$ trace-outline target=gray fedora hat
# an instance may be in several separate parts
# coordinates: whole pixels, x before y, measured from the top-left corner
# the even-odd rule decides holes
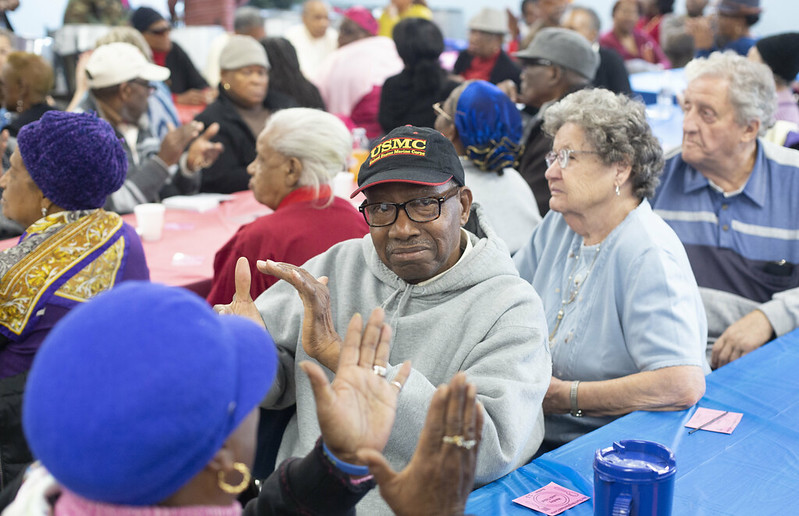
[[[513,54],[518,58],[525,60],[542,60],[574,71],[592,81],[599,65],[599,56],[592,48],[590,43],[581,35],[574,31],[560,28],[544,28],[539,31],[527,48]]]

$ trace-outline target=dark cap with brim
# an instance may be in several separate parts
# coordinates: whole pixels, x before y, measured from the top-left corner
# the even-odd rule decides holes
[[[417,127],[408,125],[394,129],[379,140],[372,148],[369,156],[361,167],[358,176],[358,188],[351,194],[352,198],[365,189],[378,184],[394,182],[410,183],[426,186],[438,186],[452,180],[460,186],[465,186],[464,171],[456,151],[451,142],[439,132],[430,128]]]
[[[760,7],[760,0],[722,0],[717,9],[719,14],[731,16],[744,16],[760,14],[762,10]]]

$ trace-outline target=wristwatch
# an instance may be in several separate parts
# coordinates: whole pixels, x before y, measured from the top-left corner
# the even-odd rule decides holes
[[[571,409],[570,414],[575,417],[581,417],[584,415],[582,410],[578,408],[578,402],[577,397],[580,381],[573,381],[570,388],[570,401]]]

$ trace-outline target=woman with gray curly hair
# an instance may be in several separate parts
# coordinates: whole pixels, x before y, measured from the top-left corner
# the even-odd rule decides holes
[[[682,410],[695,404],[705,392],[704,376],[709,370],[705,357],[706,317],[694,277],[683,246],[671,228],[653,212],[646,197],[653,195],[663,164],[662,150],[646,122],[643,105],[624,96],[598,89],[575,92],[547,110],[543,129],[554,137],[553,150],[548,154],[546,175],[552,195],[549,212],[533,234],[531,241],[513,257],[522,277],[530,281],[542,298],[549,326],[554,375],[543,404],[546,421],[545,447],[551,449],[607,423],[617,417],[636,410]]]

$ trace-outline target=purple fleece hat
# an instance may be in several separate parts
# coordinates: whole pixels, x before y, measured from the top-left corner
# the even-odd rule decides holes
[[[99,208],[104,205],[107,197],[121,187],[126,177],[128,163],[125,152],[112,127],[95,114],[48,111],[39,120],[26,125],[20,130],[17,140],[19,151],[28,173],[47,199],[65,210],[83,210]]]
[[[175,493],[207,465],[230,435],[259,404],[272,384],[277,368],[277,353],[273,340],[263,328],[239,316],[218,316],[203,299],[185,289],[146,282],[129,281],[70,311],[50,332],[35,358],[28,380],[23,405],[23,427],[31,450],[62,486],[89,500],[120,505],[153,506]]]

